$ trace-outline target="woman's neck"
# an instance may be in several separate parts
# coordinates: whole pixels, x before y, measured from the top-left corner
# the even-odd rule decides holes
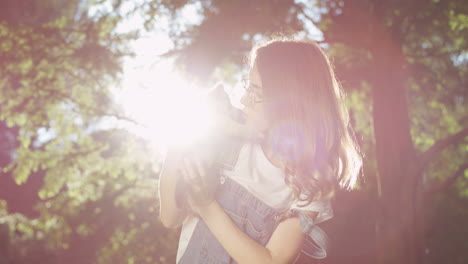
[[[268,161],[276,167],[282,169],[286,168],[285,167],[284,162],[275,155],[274,152],[271,147],[269,143],[268,145],[269,140],[267,138],[269,137],[265,137],[260,143],[260,145],[265,157],[269,160]]]

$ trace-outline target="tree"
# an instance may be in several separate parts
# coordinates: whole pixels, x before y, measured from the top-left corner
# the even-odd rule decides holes
[[[63,6],[56,5],[55,0],[39,3],[25,0],[6,2],[0,13],[0,134],[7,144],[2,144],[2,152],[0,197],[2,201],[0,209],[2,245],[0,250],[8,263],[29,263],[33,262],[56,263],[87,263],[172,262],[176,255],[173,246],[167,250],[166,240],[176,239],[157,221],[156,178],[160,157],[151,154],[146,143],[137,137],[112,125],[119,120],[133,121],[124,116],[113,102],[111,88],[118,83],[121,73],[121,59],[132,54],[126,45],[137,36],[133,33],[120,33],[115,30],[122,18],[120,3],[115,3],[110,11],[99,11],[99,7],[85,1],[69,1]],[[25,191],[30,191],[31,199],[25,199]],[[98,11],[91,14],[91,7]]]
[[[466,92],[465,65],[457,65],[454,57],[463,55],[468,46],[464,41],[460,41],[468,32],[453,24],[453,17],[466,15],[468,11],[460,1],[414,1],[411,5],[398,1],[357,1],[340,5],[341,1],[322,1],[322,6],[329,11],[321,18],[328,29],[324,31],[324,38],[328,43],[345,45],[349,48],[367,52],[371,62],[367,66],[369,74],[358,77],[361,81],[367,81],[372,86],[372,101],[376,156],[378,171],[376,184],[378,208],[376,227],[377,233],[377,263],[422,263],[425,246],[423,238],[425,230],[420,228],[424,223],[423,215],[424,209],[423,205],[425,190],[430,188],[422,182],[428,165],[440,151],[453,144],[461,144],[468,133],[466,121],[466,111],[458,111],[457,98],[465,98]],[[416,148],[413,138],[420,138],[411,121],[419,119],[417,104],[410,108],[407,101],[408,92],[420,91],[410,95],[424,98],[446,111],[447,117],[439,116],[440,120],[450,118],[452,122],[444,124],[447,132],[431,135],[434,142],[427,150]],[[465,170],[466,166],[454,176],[448,177],[447,181],[459,176]],[[445,93],[437,92],[438,87],[443,86],[449,91]],[[461,155],[466,157],[466,151],[461,151]],[[413,102],[419,99],[409,97]],[[416,114],[410,118],[411,112]],[[426,81],[432,79],[431,84]]]

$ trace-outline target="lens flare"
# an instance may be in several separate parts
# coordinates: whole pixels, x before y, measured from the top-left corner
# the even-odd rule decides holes
[[[209,101],[204,98],[205,96],[196,88],[190,85],[175,73],[166,71],[147,76],[136,75],[134,78],[127,77],[126,85],[120,93],[117,100],[122,106],[127,116],[135,120],[137,124],[130,125],[128,129],[137,134],[149,140],[153,144],[163,147],[174,144],[190,144],[208,133],[212,126],[213,115]],[[158,85],[153,87],[149,84],[151,80]],[[136,85],[142,82],[146,83],[143,85]],[[132,87],[128,83],[134,83]],[[148,80],[142,80],[143,77]]]

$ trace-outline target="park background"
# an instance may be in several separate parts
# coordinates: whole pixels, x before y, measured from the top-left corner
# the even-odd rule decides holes
[[[0,0],[0,264],[39,263],[51,264],[58,263],[174,263],[179,230],[164,229],[158,219],[157,183],[163,155],[162,145],[173,129],[184,129],[171,123],[171,111],[189,102],[179,99],[191,94],[183,85],[196,83],[198,87],[209,87],[221,80],[234,90],[247,70],[245,58],[252,45],[276,32],[296,33],[297,38],[316,40],[331,58],[339,79],[347,95],[347,103],[356,137],[364,156],[364,164],[358,188],[352,191],[339,191],[334,198],[335,218],[321,225],[330,236],[331,248],[327,259],[317,260],[301,257],[300,263],[428,263],[468,264],[468,5],[465,0],[347,0],[316,0],[308,1],[278,0],[147,0],[130,1],[109,0]]]

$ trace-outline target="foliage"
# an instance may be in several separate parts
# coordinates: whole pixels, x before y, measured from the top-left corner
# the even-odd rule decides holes
[[[160,157],[150,154],[155,152],[149,149],[147,143],[124,131],[114,128],[117,120],[122,119],[119,109],[112,101],[111,88],[119,83],[122,58],[131,54],[127,44],[137,36],[133,33],[117,33],[116,28],[122,19],[118,13],[100,13],[88,16],[88,6],[82,10],[77,7],[48,14],[47,5],[41,6],[32,5],[23,13],[28,16],[23,20],[4,12],[0,20],[0,119],[7,126],[2,126],[1,134],[11,143],[2,152],[2,177],[12,177],[17,185],[25,186],[31,183],[31,178],[42,178],[34,189],[37,194],[35,210],[39,215],[33,219],[28,219],[29,211],[5,211],[9,203],[2,201],[1,223],[4,263],[30,263],[38,259],[47,263],[121,263],[136,262],[140,263],[173,262],[175,249],[164,242],[175,238],[168,231],[162,228],[157,219],[156,176],[159,170]],[[16,199],[22,199],[20,194],[11,194],[12,190],[5,189],[0,192],[14,205]],[[26,1],[8,3],[10,8],[18,13]]]
[[[372,33],[381,27],[391,32],[392,39],[403,52],[403,65],[412,143],[419,158],[436,143],[468,126],[466,99],[468,68],[468,10],[461,0],[440,1],[418,0],[409,4],[405,1],[341,1],[337,0],[305,1],[229,0],[173,1],[153,0],[137,1],[129,12],[123,14],[123,1],[43,1],[41,5],[29,0],[16,1],[8,0],[0,12],[0,165],[2,181],[0,190],[0,211],[0,263],[93,263],[174,263],[177,231],[163,229],[157,219],[157,179],[161,158],[145,141],[111,124],[128,120],[113,103],[111,88],[119,83],[123,59],[132,52],[127,45],[138,35],[119,32],[118,27],[127,14],[142,16],[147,30],[167,31],[175,43],[175,49],[165,55],[175,57],[178,63],[189,75],[206,82],[215,74],[233,78],[235,72],[245,67],[244,59],[254,42],[263,39],[277,31],[296,31],[299,36],[317,39],[331,56],[339,78],[348,95],[347,101],[358,140],[365,155],[364,177],[358,192],[337,194],[336,226],[327,222],[333,240],[351,249],[333,251],[326,263],[355,259],[361,263],[373,263],[374,223],[379,211],[372,201],[378,185],[375,146],[375,123],[372,117],[374,90],[380,86],[375,83],[375,43],[384,46]],[[428,229],[426,262],[465,263],[467,258],[465,250],[467,178],[463,169],[464,176],[456,178],[455,184],[425,199]],[[426,189],[442,184],[461,168],[467,159],[466,139],[462,139],[434,155],[425,174]],[[347,239],[346,222],[350,219],[360,224],[355,228],[365,235],[365,243],[358,245]],[[25,189],[36,194],[29,210],[19,210],[15,203],[26,198]],[[317,36],[311,25],[316,25],[324,35]],[[187,17],[187,10],[194,12],[197,16]],[[109,8],[99,9],[104,2]],[[9,179],[14,179],[14,184],[7,185]]]

